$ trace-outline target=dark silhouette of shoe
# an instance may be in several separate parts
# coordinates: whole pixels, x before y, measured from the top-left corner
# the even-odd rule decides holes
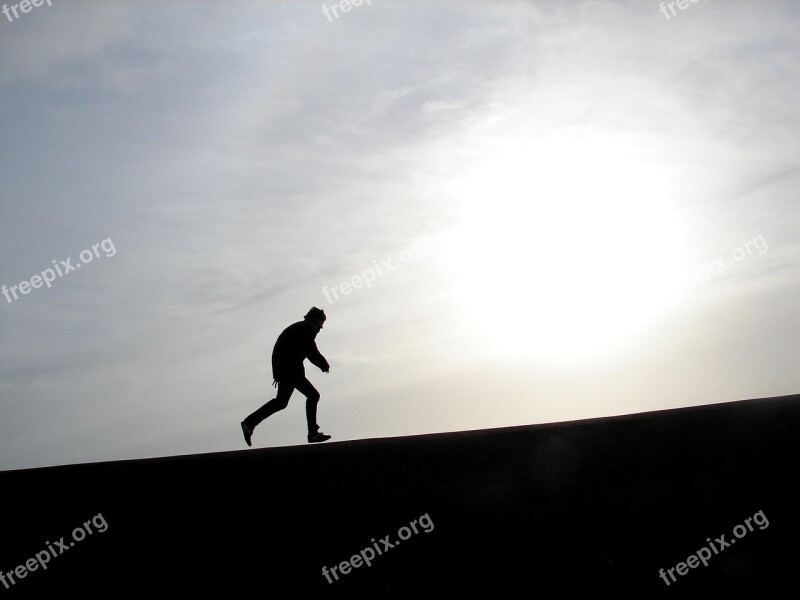
[[[251,437],[253,433],[253,429],[242,420],[241,425],[245,441],[248,447],[252,446],[251,441]]]
[[[326,441],[332,437],[323,433],[318,430],[316,433],[308,435],[308,443],[317,443]]]

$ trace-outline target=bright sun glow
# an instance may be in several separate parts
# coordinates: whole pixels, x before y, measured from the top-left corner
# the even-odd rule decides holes
[[[555,356],[591,354],[611,349],[663,312],[679,292],[682,258],[676,223],[659,174],[625,144],[596,136],[589,140],[552,139],[508,147],[469,172],[460,195],[464,203],[463,224],[454,242],[452,259],[460,284],[460,295],[474,323],[487,331],[488,340],[503,352]]]

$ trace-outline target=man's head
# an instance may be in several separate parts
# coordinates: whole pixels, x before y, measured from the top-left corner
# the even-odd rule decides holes
[[[313,323],[317,325],[321,329],[326,319],[326,316],[323,310],[316,307],[312,307],[304,317],[304,319]]]

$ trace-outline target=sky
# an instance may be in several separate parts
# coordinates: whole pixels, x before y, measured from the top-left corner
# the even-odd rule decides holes
[[[270,356],[276,335],[316,305],[329,317],[316,342],[332,366],[328,375],[306,362],[307,375],[321,393],[318,424],[337,441],[557,422],[799,393],[800,311],[800,5],[790,0],[708,0],[681,6],[651,1],[373,1],[351,6],[315,1],[55,1],[0,15],[0,384],[0,470],[245,449],[239,422],[273,396]],[[304,398],[296,391],[288,407],[256,428],[254,448],[306,444]]]

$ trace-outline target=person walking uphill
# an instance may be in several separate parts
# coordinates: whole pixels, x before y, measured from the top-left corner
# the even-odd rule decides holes
[[[272,354],[273,386],[277,388],[277,395],[242,421],[241,426],[246,444],[251,447],[251,438],[257,425],[273,414],[286,408],[295,388],[306,397],[306,413],[309,443],[324,442],[332,437],[321,432],[316,422],[317,406],[321,395],[305,376],[304,362],[306,358],[325,373],[329,372],[329,363],[316,347],[315,339],[326,319],[325,311],[313,306],[301,321],[297,322],[284,329],[277,339]]]

